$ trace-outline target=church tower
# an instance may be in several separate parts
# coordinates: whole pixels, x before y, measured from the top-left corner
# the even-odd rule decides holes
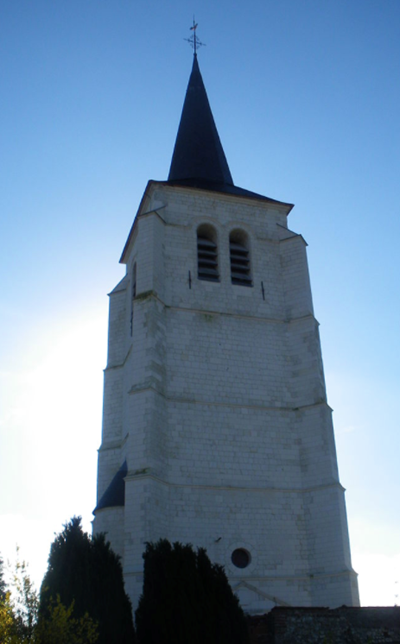
[[[103,429],[98,468],[98,494],[93,531],[104,532],[122,558],[126,588],[135,609],[142,589],[142,555],[146,542],[162,538],[205,547],[212,561],[222,564],[245,611],[258,614],[276,606],[358,606],[357,580],[351,564],[344,491],[339,481],[330,406],[327,402],[317,321],[314,317],[304,238],[288,228],[287,219],[293,206],[235,186],[216,128],[195,54],[169,174],[168,181],[149,181],[121,256],[127,274],[110,294],[108,362],[105,372]]]

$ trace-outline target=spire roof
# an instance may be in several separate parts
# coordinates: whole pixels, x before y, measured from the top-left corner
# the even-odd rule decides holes
[[[233,186],[233,181],[223,149],[218,134],[197,60],[198,55],[194,54],[193,66],[188,85],[169,173],[168,181],[174,182],[196,184],[201,183],[225,185]]]
[[[111,507],[125,506],[125,482],[124,480],[128,471],[126,459],[113,478],[107,489],[106,489],[93,512],[94,513],[98,510]]]

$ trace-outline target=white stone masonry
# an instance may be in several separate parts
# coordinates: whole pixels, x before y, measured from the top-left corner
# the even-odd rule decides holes
[[[317,321],[314,317],[304,239],[287,229],[288,206],[270,201],[150,182],[123,255],[127,270],[126,276],[110,295],[109,350],[104,387],[103,439],[99,452],[98,501],[125,459],[129,468],[125,481],[125,507],[105,507],[95,512],[94,531],[106,531],[113,547],[122,555],[126,585],[135,609],[141,591],[144,542],[165,538],[204,547],[213,561],[223,564],[245,610],[256,614],[276,605],[315,606],[358,605],[357,581],[351,565],[343,487],[339,483],[331,414],[327,402]],[[204,223],[213,228],[217,243],[219,282],[198,280],[197,228]],[[231,284],[229,235],[235,229],[247,236],[252,286]],[[249,558],[242,569],[232,562],[232,553],[238,549]],[[134,270],[136,274],[136,297],[132,299]]]

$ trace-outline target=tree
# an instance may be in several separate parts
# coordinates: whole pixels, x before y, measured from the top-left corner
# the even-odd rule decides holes
[[[79,619],[73,618],[73,604],[68,608],[62,605],[58,598],[54,605],[50,607],[49,617],[34,623],[31,633],[21,630],[20,625],[16,618],[10,599],[10,593],[7,592],[4,599],[0,601],[0,644],[26,644],[32,642],[32,644],[95,644],[98,637],[96,624],[87,616]]]
[[[0,642],[3,644],[13,644],[17,642],[15,631],[15,621],[13,612],[9,600],[9,593],[5,593],[0,602]]]
[[[6,592],[6,584],[4,578],[4,562],[0,554],[0,601],[5,600]]]
[[[222,566],[211,563],[204,549],[193,550],[192,546],[178,543],[171,544],[166,540],[160,540],[156,544],[148,543],[144,554],[144,580],[143,591],[136,613],[136,624],[139,644],[232,644],[246,644],[248,640],[247,627],[244,614],[239,604],[237,597],[233,594]]]
[[[48,616],[45,618],[40,618],[35,629],[35,644],[95,644],[98,640],[97,624],[86,614],[79,619],[73,616],[74,602],[67,608],[62,604],[58,595],[56,601],[50,603],[48,607]]]
[[[19,557],[19,549],[17,546],[17,555],[14,567],[12,570],[9,561],[7,565],[9,581],[8,586],[5,582],[4,577],[4,567],[3,560],[1,560],[0,571],[0,584],[1,588],[0,605],[0,642],[10,644],[27,644],[35,642],[35,629],[39,605],[39,599],[38,594],[28,572],[28,564]]]
[[[49,619],[51,608],[58,599],[67,608],[73,603],[74,616],[79,619],[87,615],[98,623],[98,644],[109,644],[114,641],[120,644],[132,644],[135,640],[135,635],[130,601],[124,590],[123,574],[119,556],[114,553],[103,534],[91,537],[81,529],[81,517],[74,517],[69,523],[65,524],[62,532],[57,536],[52,544],[48,561],[48,569],[43,580],[40,593],[40,619],[44,618]]]
[[[0,640],[1,644],[21,644],[33,642],[33,635],[34,627],[37,615],[38,601],[37,593],[27,571],[27,564],[20,560],[18,546],[17,549],[17,557],[14,569],[11,572],[9,562],[7,567],[8,569],[9,584],[6,584],[4,576],[4,561],[0,555]]]
[[[0,644],[94,644],[97,640],[97,625],[86,615],[77,620],[73,615],[73,604],[67,608],[61,603],[59,598],[50,605],[47,617],[38,620],[39,596],[29,575],[27,562],[20,560],[18,547],[15,568],[10,573],[9,588],[5,583],[3,573],[3,564],[1,560],[0,569],[0,586],[2,594],[0,598]]]
[[[17,548],[17,557],[14,569],[9,571],[9,583],[7,586],[4,579],[4,566],[2,558],[0,565],[0,642],[10,644],[27,644],[35,642],[35,629],[38,611],[38,594],[28,573],[28,567],[25,561],[20,560],[18,546]]]
[[[19,555],[19,549],[17,546],[17,556],[14,571],[12,577],[10,591],[10,602],[13,610],[15,621],[16,631],[22,642],[34,642],[34,630],[38,615],[39,601],[38,593],[32,581],[28,572],[28,564],[23,560],[21,561]]]

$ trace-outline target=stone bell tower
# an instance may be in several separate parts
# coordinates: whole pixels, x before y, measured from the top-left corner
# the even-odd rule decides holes
[[[127,274],[110,294],[108,363],[105,372],[103,432],[98,464],[98,497],[93,531],[106,531],[113,547],[122,557],[126,587],[135,608],[142,589],[142,555],[146,542],[165,538],[204,547],[212,560],[223,565],[245,611],[262,613],[275,605],[316,606],[358,605],[357,579],[351,564],[343,486],[339,482],[330,406],[327,402],[317,321],[314,317],[304,238],[288,228],[287,219],[293,206],[235,186],[220,142],[195,54],[168,180],[149,181],[121,256]]]

